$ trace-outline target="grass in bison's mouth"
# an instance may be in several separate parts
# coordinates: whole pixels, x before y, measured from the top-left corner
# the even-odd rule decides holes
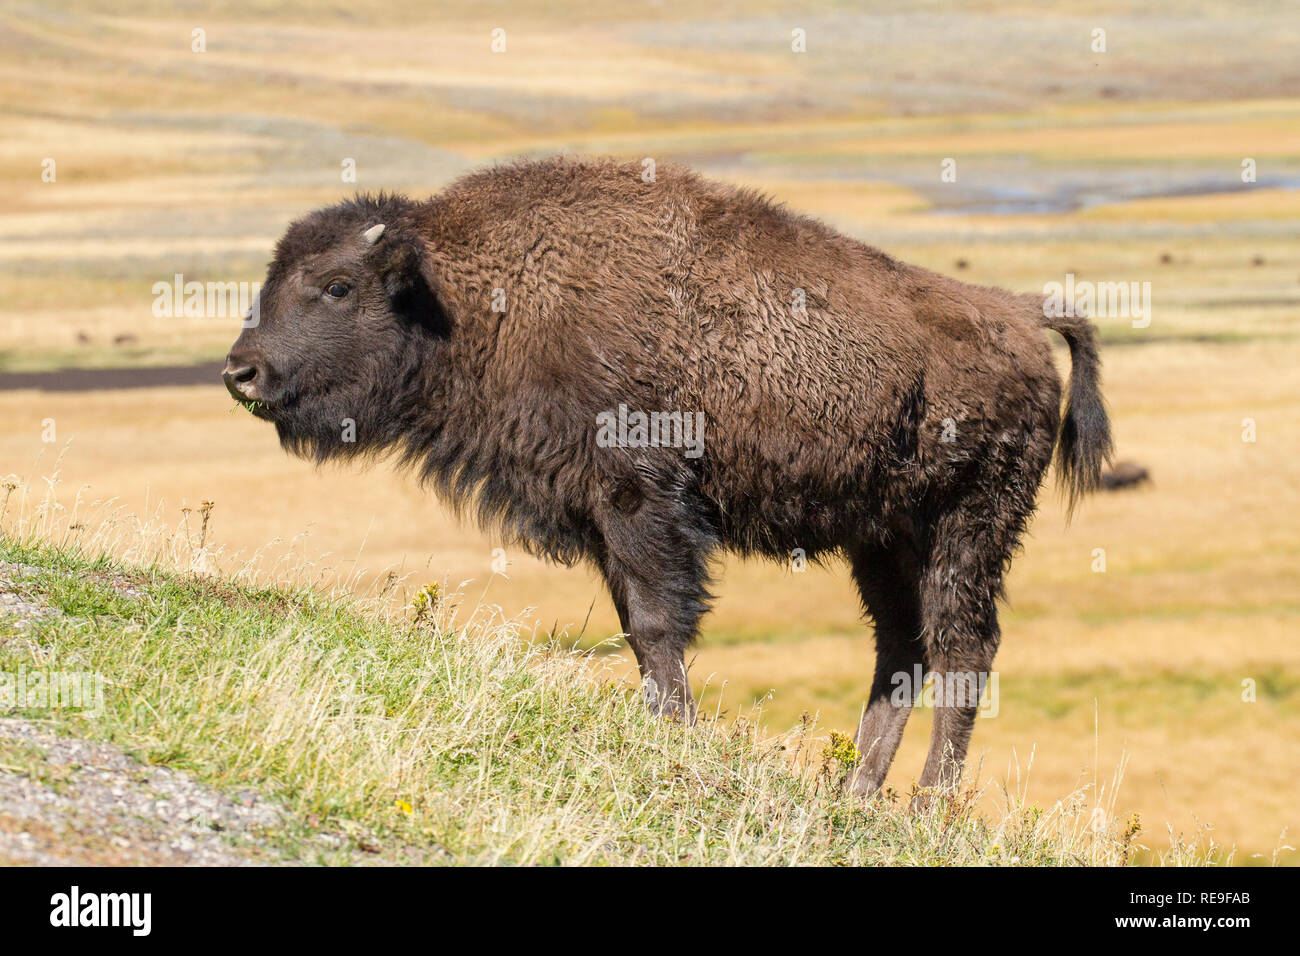
[[[270,406],[264,402],[253,400],[237,400],[235,404],[231,409],[231,414],[234,414],[236,410],[241,407],[256,417],[269,420],[270,416]]]

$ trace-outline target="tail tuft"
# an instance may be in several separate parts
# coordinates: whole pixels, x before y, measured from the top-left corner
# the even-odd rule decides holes
[[[1045,326],[1061,334],[1070,349],[1072,368],[1056,448],[1057,481],[1067,498],[1067,516],[1072,515],[1080,497],[1100,487],[1102,470],[1112,453],[1112,440],[1108,416],[1100,390],[1100,362],[1095,329],[1085,317],[1050,316],[1043,319]]]

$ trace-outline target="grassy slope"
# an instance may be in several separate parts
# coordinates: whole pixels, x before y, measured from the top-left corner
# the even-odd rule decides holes
[[[434,600],[426,612],[391,621],[315,592],[245,588],[217,580],[118,566],[108,560],[0,537],[0,559],[33,567],[17,574],[20,595],[64,612],[29,622],[25,631],[0,617],[0,670],[95,671],[106,678],[105,714],[93,719],[62,711],[18,711],[23,716],[50,720],[57,730],[115,743],[144,761],[182,769],[219,788],[255,788],[283,802],[292,823],[276,841],[302,861],[332,862],[315,836],[324,831],[392,857],[459,863],[754,864],[1115,864],[1135,857],[1130,821],[1114,820],[1076,798],[1047,810],[1014,805],[997,821],[972,813],[970,794],[920,815],[907,812],[901,799],[865,805],[834,796],[846,744],[794,737],[763,741],[744,723],[703,721],[693,730],[649,719],[633,690],[601,678],[569,652],[521,641],[510,624],[476,613],[456,619],[455,601]],[[1180,847],[1163,856],[1164,863],[1201,863],[1204,857]]]

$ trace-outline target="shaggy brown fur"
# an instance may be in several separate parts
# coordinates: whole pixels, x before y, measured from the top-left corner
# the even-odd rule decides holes
[[[456,505],[474,504],[479,519],[503,528],[532,550],[563,562],[591,561],[603,572],[654,710],[689,717],[694,707],[682,660],[708,602],[708,561],[719,547],[775,559],[845,554],[876,632],[878,663],[858,741],[865,756],[853,784],[862,793],[879,788],[898,745],[912,701],[891,701],[895,677],[919,665],[938,674],[989,671],[999,639],[996,600],[1054,448],[1071,499],[1095,487],[1109,444],[1093,330],[1083,319],[1044,319],[1041,298],[966,284],[899,261],[756,195],[661,165],[656,182],[643,182],[640,166],[559,158],[492,168],[464,178],[430,201],[362,196],[294,222],[278,245],[260,301],[260,322],[236,341],[225,376],[233,394],[275,425],[285,448],[320,460],[393,451]],[[610,447],[598,440],[600,416],[620,409],[703,414],[703,455],[691,458],[682,447]],[[966,751],[977,702],[940,702],[922,786],[954,784]],[[1070,346],[1074,368],[1066,414],[1044,327],[1060,332]]]

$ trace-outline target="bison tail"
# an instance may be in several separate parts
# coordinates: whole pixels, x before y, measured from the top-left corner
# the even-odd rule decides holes
[[[1061,334],[1069,348],[1072,366],[1067,392],[1067,398],[1056,446],[1057,481],[1067,498],[1067,517],[1071,515],[1079,499],[1100,486],[1103,465],[1112,455],[1112,442],[1109,419],[1100,390],[1100,359],[1098,354],[1096,329],[1085,317],[1045,316],[1044,326]]]

